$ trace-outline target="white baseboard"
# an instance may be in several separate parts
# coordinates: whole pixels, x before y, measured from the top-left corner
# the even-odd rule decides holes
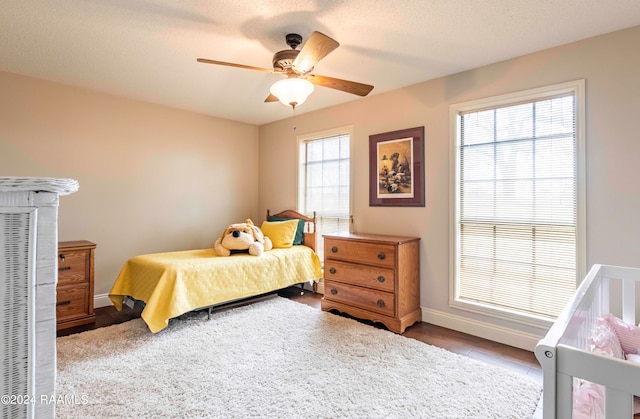
[[[422,321],[450,329],[487,339],[533,352],[536,345],[543,336],[528,333],[513,329],[495,325],[450,314],[435,310],[429,309],[422,307]]]
[[[100,294],[98,295],[94,295],[94,308],[106,307],[109,306],[113,305],[112,301],[110,299],[107,294]]]

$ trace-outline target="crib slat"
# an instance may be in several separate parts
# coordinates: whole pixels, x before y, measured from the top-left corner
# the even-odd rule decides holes
[[[629,324],[636,324],[635,313],[635,287],[636,281],[629,279],[623,280],[622,301],[623,305],[622,312],[622,316],[623,321]]]

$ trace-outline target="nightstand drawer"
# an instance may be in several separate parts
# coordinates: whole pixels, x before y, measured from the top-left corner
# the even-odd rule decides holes
[[[395,315],[394,295],[391,293],[360,287],[344,284],[327,280],[325,283],[325,299],[332,300],[356,306],[374,312],[389,316]]]
[[[340,260],[386,267],[393,268],[395,264],[395,246],[382,244],[330,239],[325,237],[325,259]]]
[[[95,244],[85,240],[58,242],[58,280],[56,288],[56,324],[58,330],[95,322],[95,318],[93,305],[94,293],[94,268]]]
[[[88,281],[87,268],[89,264],[89,251],[83,249],[81,250],[59,250],[58,255],[58,283],[62,285],[69,283],[82,282]]]
[[[57,287],[56,304],[56,315],[57,321],[62,321],[84,315],[89,315],[89,305],[88,301],[89,293],[89,284],[76,284],[74,285]]]
[[[325,279],[376,289],[389,292],[394,292],[394,269],[376,267],[365,265],[360,265],[328,259],[330,260],[325,261],[324,274]]]

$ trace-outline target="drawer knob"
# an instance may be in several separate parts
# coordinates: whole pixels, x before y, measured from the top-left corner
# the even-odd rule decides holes
[[[385,302],[381,299],[380,298],[377,302],[377,306],[381,308],[385,307]]]
[[[56,305],[57,306],[63,306],[71,304],[71,301],[70,300],[66,300],[66,301],[57,302]]]
[[[64,267],[59,267],[58,270],[61,271],[70,270],[72,269],[71,266],[66,266]]]
[[[386,256],[384,252],[379,252],[377,256],[379,260],[384,260]]]
[[[336,295],[338,292],[336,288],[332,288],[330,291],[332,295]]]
[[[333,253],[337,253],[338,251],[338,250],[337,246],[333,246],[331,249],[331,250]]]
[[[333,267],[332,266],[329,270],[329,271],[331,274],[335,274],[336,273],[336,269]]]
[[[59,254],[59,258],[63,261],[65,260],[65,258],[64,254]]]
[[[385,277],[381,275],[382,276],[378,276],[377,280],[381,283],[384,283],[385,281]]]

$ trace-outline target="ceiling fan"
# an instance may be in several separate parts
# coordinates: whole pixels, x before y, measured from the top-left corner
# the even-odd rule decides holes
[[[361,96],[366,96],[372,90],[374,86],[356,82],[312,74],[315,65],[322,59],[339,46],[338,42],[320,32],[314,31],[300,50],[296,49],[302,42],[302,36],[293,33],[286,35],[285,40],[291,49],[283,50],[275,53],[272,60],[273,68],[271,69],[218,61],[198,57],[197,62],[241,68],[284,75],[286,78],[275,83],[270,90],[271,94],[264,101],[271,102],[279,101],[294,108],[303,103],[312,92],[315,85],[326,87]]]

